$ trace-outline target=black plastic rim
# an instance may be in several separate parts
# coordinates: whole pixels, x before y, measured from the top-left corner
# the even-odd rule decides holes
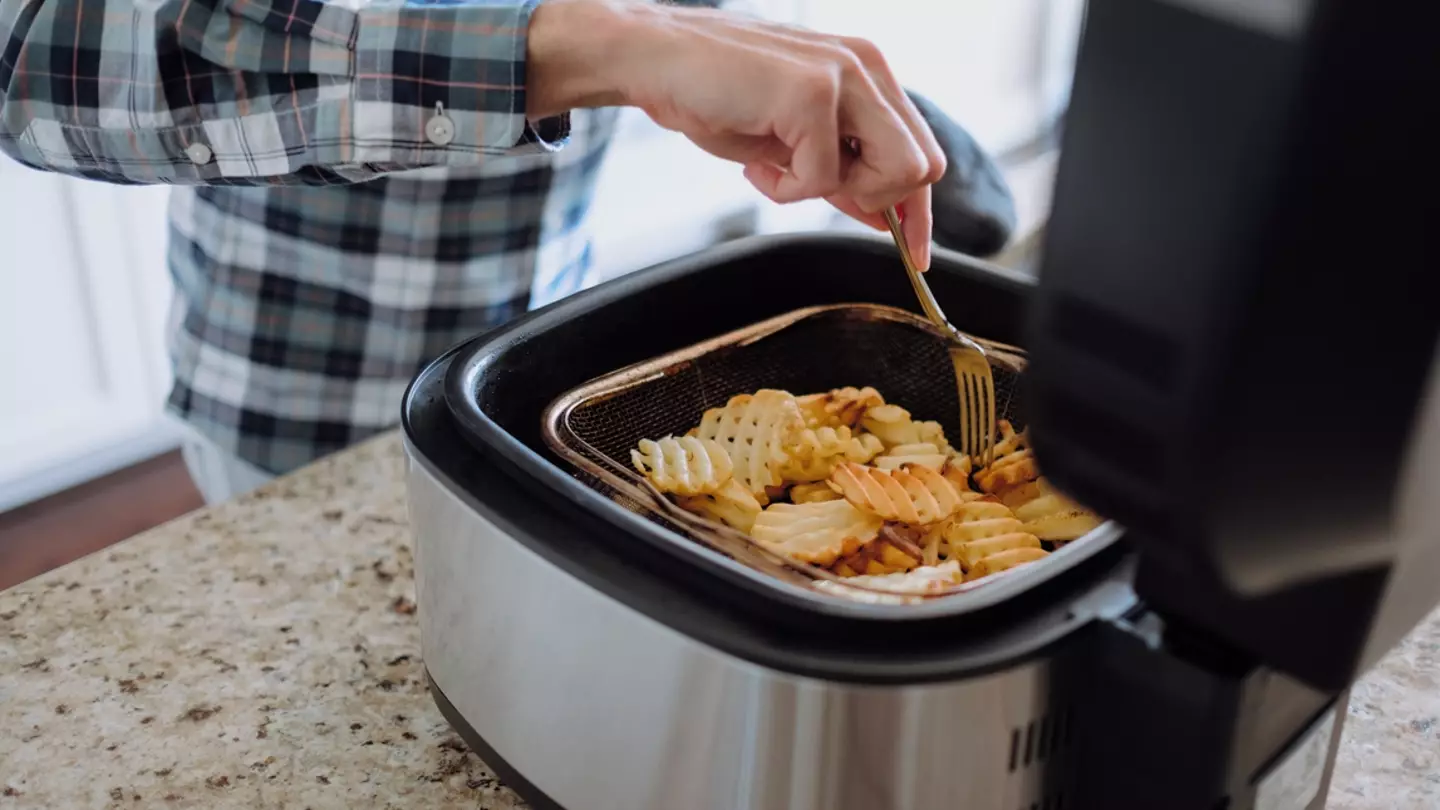
[[[500,778],[504,786],[518,795],[534,810],[566,810],[563,806],[551,798],[526,778],[489,744],[487,740],[469,723],[447,697],[426,668],[425,677],[432,698],[445,720],[484,764]]]

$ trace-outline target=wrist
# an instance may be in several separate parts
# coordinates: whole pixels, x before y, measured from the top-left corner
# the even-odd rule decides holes
[[[623,65],[633,43],[636,30],[643,24],[639,18],[647,5],[629,0],[543,0],[532,13],[527,37],[526,94],[526,114],[532,121],[564,113],[574,109],[625,105],[628,97]]]

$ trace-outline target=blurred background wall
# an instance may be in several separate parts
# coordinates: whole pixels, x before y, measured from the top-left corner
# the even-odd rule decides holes
[[[165,318],[170,290],[165,264],[165,207],[169,189],[108,186],[34,172],[0,157],[0,498],[0,518],[7,511],[171,452],[177,440],[160,410],[169,382],[164,346]],[[1025,268],[1034,258],[1028,250],[1044,221],[1055,154],[1050,135],[1064,104],[1084,0],[748,0],[756,13],[834,32],[868,37],[882,48],[905,85],[935,100],[1001,160],[1020,205],[1021,233],[1001,262]],[[591,216],[599,281],[722,241],[750,234],[852,227],[822,203],[775,206],[752,191],[736,166],[712,158],[638,114],[627,114],[609,155]]]

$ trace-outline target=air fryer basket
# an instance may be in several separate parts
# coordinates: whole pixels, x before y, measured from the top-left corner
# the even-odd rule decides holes
[[[871,304],[841,304],[803,308],[594,379],[558,397],[545,413],[543,435],[553,451],[579,469],[581,480],[630,509],[691,540],[701,542],[748,565],[787,580],[812,585],[827,581],[843,587],[823,589],[828,595],[896,599],[898,595],[856,594],[877,588],[862,587],[816,567],[791,562],[760,547],[738,532],[680,509],[653,490],[631,466],[628,455],[641,439],[681,434],[698,423],[702,413],[736,395],[772,387],[803,395],[848,386],[870,386],[920,419],[939,421],[949,437],[959,436],[960,408],[957,384],[944,336],[926,320],[903,310]],[[1023,369],[1023,350],[977,337],[992,355],[998,417],[1009,420],[1018,430],[1024,428],[1018,369]],[[1012,572],[1003,573],[920,596],[906,595],[900,601],[938,598],[983,587]],[[1083,538],[1053,552],[1058,555],[1087,540]]]
[[[1029,593],[1065,594],[1122,554],[1120,527],[1108,521],[1081,542],[1071,542],[1044,561],[1018,567],[967,593],[934,600],[838,599],[811,576],[783,567],[787,577],[777,577],[748,560],[691,539],[680,527],[647,514],[644,495],[627,505],[621,495],[597,485],[599,479],[553,448],[541,418],[561,397],[588,383],[806,308],[867,302],[921,315],[917,299],[890,240],[878,234],[787,234],[740,239],[620,277],[520,317],[465,344],[444,373],[445,409],[467,449],[499,467],[569,521],[594,526],[595,547],[631,558],[636,566],[661,571],[735,610],[765,609],[774,623],[854,632],[851,622],[908,632],[932,622],[963,624],[982,614],[997,616],[1030,604]],[[966,332],[1015,345],[1023,341],[1026,306],[1034,280],[937,247],[929,274],[930,285],[953,323]],[[856,384],[855,374],[874,370],[832,355],[828,363],[807,362],[790,369],[787,389],[798,393]],[[746,537],[743,552],[759,547]],[[932,415],[952,425],[955,417]]]

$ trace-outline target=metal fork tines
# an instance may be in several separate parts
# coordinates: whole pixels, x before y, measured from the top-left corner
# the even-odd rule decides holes
[[[893,207],[885,209],[885,217],[913,287],[927,316],[933,324],[949,336],[952,342],[949,351],[959,391],[961,436],[960,445],[976,467],[988,466],[992,462],[996,431],[995,383],[988,354],[983,347],[950,324],[941,310],[921,272],[914,264],[896,211]]]

